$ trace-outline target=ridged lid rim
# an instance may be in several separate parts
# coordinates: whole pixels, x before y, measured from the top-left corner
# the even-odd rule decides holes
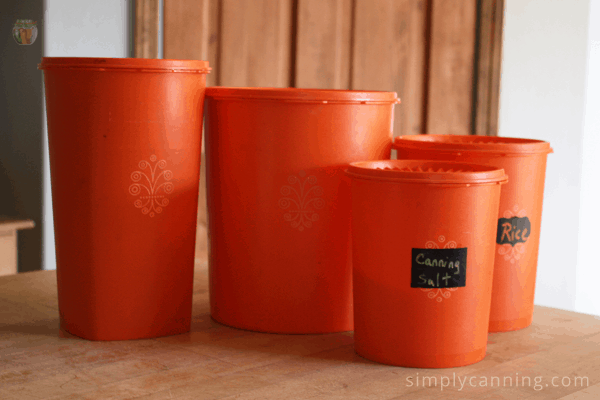
[[[454,151],[485,152],[503,154],[548,154],[553,152],[553,150],[548,142],[540,140],[522,138],[489,136],[467,135],[443,135],[424,134],[420,135],[406,135],[396,137],[394,141],[394,148],[399,149],[405,148],[414,149],[424,149],[440,151]]]
[[[347,103],[370,104],[396,104],[401,102],[396,92],[374,91],[343,90],[329,89],[295,88],[253,87],[224,87],[215,86],[207,88],[205,94],[207,98],[222,99],[232,99],[278,101],[318,103]]]
[[[431,184],[467,184],[471,185],[486,184],[500,184],[508,182],[508,178],[503,169],[495,167],[474,164],[429,160],[380,160],[378,161],[364,161],[351,163],[346,171],[347,174],[355,178],[384,181],[407,182]]]
[[[38,68],[43,70],[59,68],[72,69],[107,70],[115,69],[118,70],[131,70],[144,71],[167,72],[209,73],[211,70],[208,61],[194,60],[149,59],[139,58],[100,58],[78,57],[43,57],[42,62],[38,64]]]

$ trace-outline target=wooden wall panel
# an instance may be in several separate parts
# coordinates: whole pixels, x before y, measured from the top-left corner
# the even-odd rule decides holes
[[[444,0],[433,0],[431,13],[431,35],[429,63],[429,83],[427,111],[427,133],[434,134],[448,134],[467,135],[472,134],[473,82],[477,6],[477,0],[450,1]]]
[[[226,86],[241,86],[286,87],[291,85],[292,47],[292,31],[294,26],[292,0],[222,0],[222,18],[224,22],[221,31],[219,78],[220,84]]]
[[[493,20],[494,32],[494,38],[491,59],[491,71],[489,101],[487,106],[489,114],[487,135],[494,136],[498,136],[499,118],[499,109],[501,72],[502,58],[503,29],[504,21],[504,0],[496,0],[494,6],[494,16]],[[474,132],[477,134],[484,134],[479,132]]]
[[[425,0],[408,1],[406,35],[408,39],[406,55],[406,63],[403,72],[403,83],[399,93],[402,103],[398,108],[400,123],[400,131],[396,134],[408,135],[425,133],[426,109],[427,68],[428,44],[429,3]]]
[[[504,6],[503,0],[480,0],[478,23],[477,47],[478,53],[476,57],[477,67],[476,96],[473,113],[474,121],[474,133],[478,135],[498,135],[498,125],[499,93],[502,39],[503,10]]]
[[[424,107],[425,51],[427,10],[426,1],[396,0],[356,0],[354,14],[352,73],[351,77],[352,89],[363,90],[397,91],[403,103],[396,107],[394,123],[394,135],[424,133],[423,124]]]
[[[159,0],[136,0],[135,5],[135,25],[134,34],[135,46],[134,53],[136,58],[158,58],[158,39],[159,17]]]
[[[207,86],[217,85],[218,79],[218,55],[220,22],[219,18],[220,0],[165,0],[164,5],[164,59],[173,59],[207,60],[212,70],[207,77]]]
[[[299,0],[297,14],[297,35],[295,61],[295,86],[303,88],[317,88],[346,89],[350,88],[350,62],[351,40],[352,14],[353,0]]]
[[[481,0],[479,7],[477,41],[477,50],[478,54],[475,98],[473,111],[474,115],[474,124],[473,128],[476,133],[483,135],[487,135],[489,124],[489,111],[487,108],[489,105],[491,84],[490,86],[492,56],[494,40],[493,17],[494,19],[494,6],[495,0]]]
[[[241,86],[285,86],[370,90],[393,90],[398,92],[403,104],[395,108],[395,134],[441,133],[446,134],[497,134],[502,32],[504,0],[165,0],[165,58],[207,59],[214,71],[208,76],[208,85]],[[137,57],[157,57],[158,0],[136,0],[135,53]]]

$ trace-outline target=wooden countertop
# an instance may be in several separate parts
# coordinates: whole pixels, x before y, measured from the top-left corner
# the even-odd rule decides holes
[[[387,366],[368,361],[354,353],[352,332],[321,335],[284,335],[262,334],[225,327],[211,320],[209,312],[206,264],[196,267],[192,329],[190,333],[157,339],[113,342],[93,342],[80,339],[59,330],[55,271],[43,271],[0,277],[0,399],[97,399],[120,398],[153,399],[400,399],[408,398],[437,399],[469,398],[474,399],[596,399],[600,398],[600,317],[536,306],[533,326],[520,331],[490,335],[487,356],[483,361],[467,367],[448,369],[411,369]]]

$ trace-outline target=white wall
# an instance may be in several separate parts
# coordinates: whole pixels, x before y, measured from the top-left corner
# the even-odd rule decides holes
[[[87,0],[46,0],[44,18],[44,56],[59,57],[128,57],[130,53],[130,1],[118,0],[105,0],[101,1]],[[44,269],[56,269],[51,197],[46,126],[44,123],[44,217],[45,223],[43,244],[44,252]]]
[[[583,166],[588,169],[595,156],[587,146],[598,140],[598,132],[592,132],[595,119],[589,114],[598,112],[598,102],[594,107],[585,99],[600,95],[600,87],[587,87],[594,80],[585,78],[588,71],[588,29],[590,25],[590,0],[506,0],[500,106],[500,135],[540,139],[550,142],[555,152],[548,157],[536,295],[536,304],[566,309],[600,313],[600,308],[583,307],[581,303],[593,298],[598,306],[598,293],[595,282],[583,285],[582,281],[590,280],[592,272],[599,279],[600,261],[589,251],[583,251],[578,240],[580,225],[585,231],[585,242],[594,247],[600,246],[600,236],[594,226],[599,226],[598,213],[579,216],[580,204],[590,208],[593,194],[598,194],[598,189],[590,184],[599,181],[586,169],[582,177],[582,156],[584,156]],[[588,119],[584,129],[586,103],[588,107]],[[599,0],[591,0],[596,8]],[[594,23],[600,23],[597,14]]]
[[[587,101],[583,135],[582,184],[581,196],[578,264],[576,272],[576,311],[600,315],[600,292],[597,287],[600,282],[600,209],[598,205],[600,201],[600,163],[598,159],[600,155],[600,0],[592,0],[590,7],[588,46],[587,81]]]

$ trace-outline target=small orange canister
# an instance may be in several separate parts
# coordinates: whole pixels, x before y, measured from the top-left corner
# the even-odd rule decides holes
[[[406,367],[435,368],[457,367],[474,363],[482,359],[486,352],[494,259],[494,242],[501,185],[507,181],[503,169],[475,165],[433,161],[389,160],[352,163],[346,173],[351,177],[353,282],[354,288],[355,348],[359,355],[378,362]]]

